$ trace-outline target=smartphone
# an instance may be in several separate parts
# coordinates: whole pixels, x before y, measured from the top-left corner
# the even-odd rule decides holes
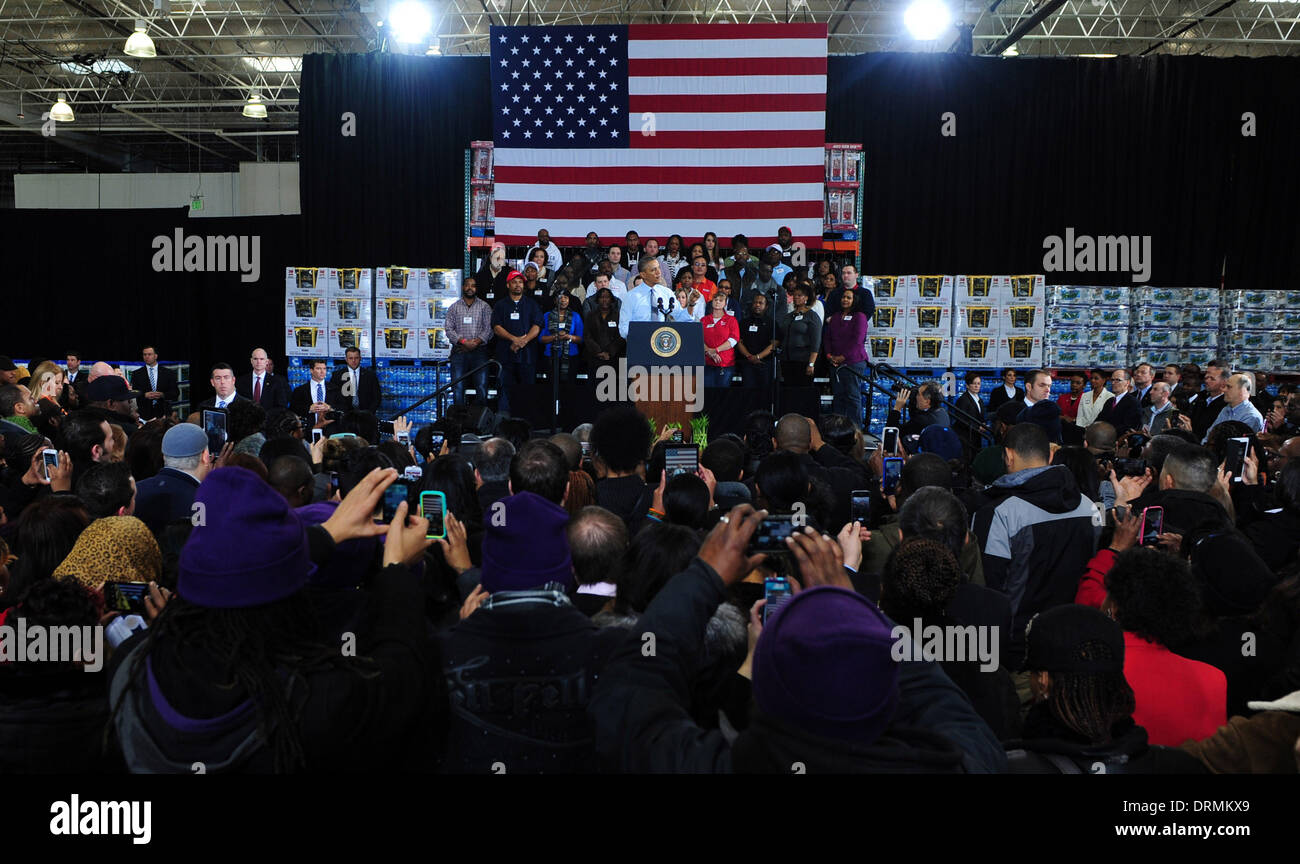
[[[665,471],[669,480],[678,474],[685,473],[695,474],[698,469],[698,445],[683,445],[681,446],[665,448]]]
[[[1139,526],[1140,545],[1147,546],[1153,546],[1157,544],[1159,534],[1163,533],[1163,506],[1149,506],[1143,509]]]
[[[750,541],[747,548],[747,554],[755,554],[767,552],[787,551],[785,540],[795,533],[792,515],[771,515],[764,519]]]
[[[50,468],[58,468],[58,450],[47,448],[42,450],[42,457],[45,479],[50,480]]]
[[[204,409],[203,414],[204,429],[208,438],[208,449],[214,456],[219,454],[227,439],[227,415],[224,410],[212,409]]]
[[[401,502],[406,501],[409,493],[407,483],[400,481],[395,481],[384,490],[381,506],[380,522],[391,523],[396,515],[396,511]]]
[[[895,493],[900,482],[902,469],[905,460],[901,457],[887,456],[883,461],[882,492],[887,495]]]
[[[1250,444],[1250,437],[1228,438],[1224,468],[1225,472],[1231,472],[1233,482],[1241,482],[1244,469],[1244,461],[1249,452]]]
[[[764,598],[766,602],[763,608],[763,623],[765,626],[770,616],[792,597],[792,591],[788,580],[781,576],[767,575],[764,580]]]
[[[142,616],[146,615],[145,599],[149,589],[147,583],[106,581],[103,586],[103,593],[106,611],[119,611],[125,614],[137,614]]]
[[[435,456],[440,454],[445,441],[445,433],[434,433],[431,437],[431,453]]]
[[[580,443],[582,458],[584,460],[590,459],[591,453],[591,446],[589,441],[582,441]]]
[[[333,471],[329,472],[330,484],[330,496],[332,496],[340,490],[339,472]]]
[[[392,436],[395,434],[394,425],[391,421],[380,421],[378,424],[379,431],[381,435],[387,435]]]
[[[410,433],[408,428],[394,435],[397,441],[405,445],[410,443]]]
[[[417,482],[422,478],[423,470],[421,466],[417,465],[412,465],[406,467],[403,471],[403,479],[413,482]]]
[[[313,444],[320,440],[323,436],[323,429],[319,428],[313,428],[311,431],[311,440]]]
[[[882,440],[882,447],[883,451],[886,456],[892,456],[897,452],[899,436],[899,431],[898,427],[885,427],[883,431]]]
[[[869,490],[853,490],[851,493],[851,521],[860,523],[865,527],[868,523],[870,513],[871,499]]]
[[[673,443],[683,443],[683,433],[680,426],[676,426],[669,440]]]
[[[426,539],[441,539],[446,537],[445,517],[446,509],[446,502],[445,493],[438,491],[422,491],[420,495],[420,513],[422,517],[428,520]]]

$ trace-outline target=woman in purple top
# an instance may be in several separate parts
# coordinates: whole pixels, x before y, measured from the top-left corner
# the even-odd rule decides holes
[[[861,312],[854,311],[854,290],[848,289],[840,296],[840,309],[833,312],[828,309],[823,333],[824,353],[832,368],[833,413],[841,414],[861,425],[863,418],[861,384],[860,379],[844,368],[850,369],[859,374],[865,374],[867,354],[865,344],[868,328],[868,318]]]

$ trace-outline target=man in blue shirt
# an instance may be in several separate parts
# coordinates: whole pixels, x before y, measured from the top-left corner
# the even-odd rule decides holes
[[[1261,432],[1264,424],[1263,417],[1250,400],[1252,393],[1252,386],[1249,378],[1240,374],[1233,374],[1228,377],[1224,391],[1226,405],[1209,428],[1202,442],[1206,444],[1215,426],[1227,421],[1234,420],[1245,424],[1255,433]]]
[[[666,320],[685,322],[693,321],[688,310],[678,308],[676,298],[671,289],[662,283],[660,264],[657,258],[644,257],[639,263],[639,270],[642,280],[641,284],[628,292],[621,306],[618,329],[624,339],[628,339],[628,325],[634,321],[662,322]]]
[[[516,408],[527,401],[527,392],[536,381],[536,340],[543,326],[543,318],[540,306],[523,292],[524,282],[522,274],[512,270],[507,277],[507,296],[496,303],[492,313],[492,330],[496,337],[496,358],[501,364],[498,385],[499,396],[498,413],[508,416],[513,396]]]

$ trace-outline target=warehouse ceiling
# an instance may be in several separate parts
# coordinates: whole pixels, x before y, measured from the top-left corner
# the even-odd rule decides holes
[[[827,21],[832,54],[884,51],[956,51],[1014,56],[1196,54],[1212,56],[1266,56],[1300,54],[1300,2],[1137,0],[995,0],[949,3],[955,26],[934,42],[918,43],[907,34],[902,15],[910,0],[502,0],[454,0],[432,3],[434,36],[414,45],[396,45],[385,25],[390,0],[0,0],[0,178],[18,171],[231,171],[239,161],[287,161],[296,159],[297,99],[302,56],[306,53],[393,50],[405,53],[484,54],[491,24]],[[77,114],[74,123],[60,124],[55,138],[41,135],[42,116],[62,92]],[[139,19],[156,47],[155,59],[128,57],[123,50]],[[242,105],[255,90],[269,111],[265,120],[242,117]]]

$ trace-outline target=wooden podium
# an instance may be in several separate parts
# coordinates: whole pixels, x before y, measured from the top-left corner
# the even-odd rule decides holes
[[[686,442],[691,441],[692,429],[690,423],[693,408],[703,407],[703,326],[697,322],[630,322],[628,327],[627,360],[629,393],[649,394],[652,398],[637,398],[634,403],[643,415],[654,420],[657,430],[667,424],[679,424]],[[692,405],[688,397],[693,395],[696,403]]]

